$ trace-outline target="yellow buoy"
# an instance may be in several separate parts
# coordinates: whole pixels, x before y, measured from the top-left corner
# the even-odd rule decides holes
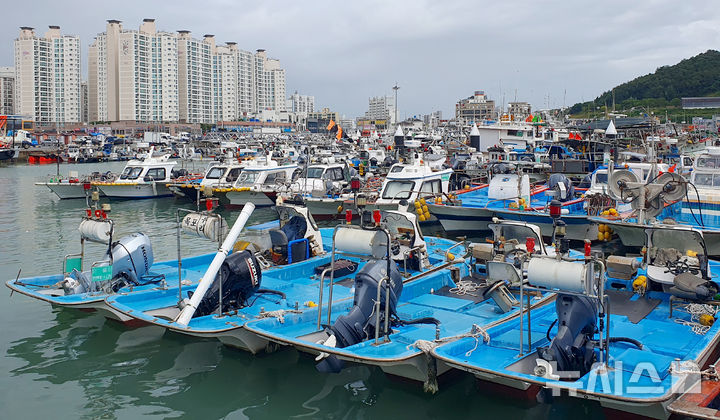
[[[713,325],[715,320],[713,316],[709,314],[701,314],[699,317],[699,321],[701,325],[707,326],[711,326]]]
[[[598,240],[604,240],[604,233],[602,232],[598,232]]]
[[[611,237],[611,233],[610,232],[606,232],[605,231],[604,236],[605,241],[609,241]]]
[[[696,257],[698,253],[692,250],[687,250],[686,253],[687,256],[690,257]]]
[[[605,231],[605,225],[603,224],[599,224],[598,227],[598,232],[604,233]]]
[[[305,301],[305,306],[308,307],[317,307],[317,304],[313,301],[307,301],[306,303]]]
[[[646,290],[647,286],[647,280],[646,276],[640,275],[633,281],[632,285],[633,289],[635,292],[639,292],[641,290]]]
[[[420,208],[421,207],[421,203],[420,202],[416,200],[415,202],[414,200],[414,205],[416,208]]]
[[[427,205],[426,204],[426,202],[424,198],[422,198],[421,197],[420,202],[422,205],[423,206]]]
[[[423,205],[422,207],[422,211],[426,213],[429,211],[429,210],[427,206],[428,205]]]
[[[425,221],[426,219],[424,215],[425,214],[421,214],[418,216],[418,220],[421,222]]]
[[[343,206],[341,205],[337,207],[337,213],[341,213],[343,210]]]
[[[446,257],[447,261],[453,261],[455,258],[454,254],[450,253],[451,252],[446,252]]]

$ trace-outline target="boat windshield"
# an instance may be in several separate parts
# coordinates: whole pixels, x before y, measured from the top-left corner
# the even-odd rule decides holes
[[[307,178],[314,178],[319,179],[321,178],[324,171],[324,168],[320,167],[309,167],[307,171]]]
[[[720,169],[720,157],[710,156],[702,156],[697,158],[696,165],[697,168]]]
[[[414,244],[414,239],[415,231],[413,223],[405,216],[401,214],[382,211],[382,221],[393,239],[403,241],[409,241],[408,244]]]
[[[382,196],[383,199],[406,199],[410,198],[411,193],[414,188],[415,182],[413,181],[389,181],[386,185],[383,191]]]
[[[311,224],[313,228],[317,230],[317,226],[311,214],[308,211],[308,217],[306,218],[293,207],[289,206],[278,206],[274,209],[277,211],[281,227],[285,225],[290,219],[296,216],[300,217],[307,220]]]
[[[207,179],[218,179],[222,176],[226,169],[225,167],[212,167],[208,172],[205,177]]]
[[[598,185],[603,184],[607,184],[608,180],[608,175],[606,171],[600,172],[599,170],[595,175],[595,184]]]
[[[513,239],[517,240],[521,244],[525,244],[528,237],[529,238],[533,238],[536,244],[542,243],[541,238],[538,237],[537,233],[528,226],[502,223],[498,224],[490,223],[489,227],[493,232],[496,239],[503,238],[504,241],[508,241]]]
[[[142,171],[143,167],[126,167],[120,177],[120,179],[137,179]]]
[[[720,174],[704,173],[696,172],[694,175],[694,184],[699,187],[709,187],[720,186]]]
[[[651,235],[651,239],[653,246],[650,251],[653,255],[652,248],[659,249],[674,249],[678,251],[682,254],[686,254],[688,250],[700,254],[705,254],[704,240],[698,232],[689,230],[671,229],[665,228],[663,229],[653,229]]]
[[[259,173],[258,171],[242,171],[238,177],[237,182],[238,185],[251,185],[255,183],[258,177]]]

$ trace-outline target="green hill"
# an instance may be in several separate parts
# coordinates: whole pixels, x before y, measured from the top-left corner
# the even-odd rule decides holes
[[[659,111],[669,109],[679,109],[681,105],[681,97],[716,96],[720,91],[720,52],[713,50],[708,51],[682,61],[672,66],[665,66],[658,68],[655,72],[622,84],[609,91],[605,92],[593,101],[573,105],[570,109],[570,113],[575,115],[592,112],[598,108],[611,108],[613,103],[613,90],[616,110],[631,110],[638,107],[653,108]]]

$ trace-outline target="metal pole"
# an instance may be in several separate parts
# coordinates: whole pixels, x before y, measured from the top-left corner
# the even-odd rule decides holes
[[[178,302],[182,302],[182,273],[181,269],[182,265],[181,258],[181,246],[180,242],[181,230],[181,223],[179,214],[180,214],[181,209],[176,210],[177,234],[177,244],[178,266]]]
[[[521,279],[520,286],[520,312],[519,316],[520,322],[520,356],[523,356],[524,352],[524,345],[523,341],[524,329],[523,319],[524,307],[523,300],[524,302],[524,289],[523,285],[524,283]]]

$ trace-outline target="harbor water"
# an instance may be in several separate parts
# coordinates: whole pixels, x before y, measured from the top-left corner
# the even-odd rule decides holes
[[[553,403],[521,402],[508,396],[485,393],[471,375],[455,372],[440,378],[440,391],[434,395],[423,393],[421,384],[400,381],[375,368],[355,365],[338,374],[317,373],[313,359],[287,347],[271,354],[255,356],[226,347],[216,341],[198,339],[170,333],[154,327],[129,328],[92,313],[57,308],[18,294],[11,296],[9,289],[3,287],[0,296],[0,419],[71,418],[204,418],[258,419],[297,418],[505,418],[604,418],[596,404],[556,399]],[[60,272],[64,255],[80,251],[78,224],[86,206],[82,200],[60,200],[45,187],[33,185],[55,173],[56,167],[3,164],[0,169],[0,272],[3,282],[17,276],[26,277]],[[116,237],[139,231],[146,233],[152,240],[155,262],[177,258],[175,219],[178,206],[188,206],[169,199],[153,200],[112,201],[111,217],[116,224]],[[60,172],[121,171],[123,162],[96,164],[60,165]],[[183,257],[217,250],[205,240],[183,236]],[[249,223],[269,221],[275,215],[269,209],[257,209]],[[97,245],[87,245],[90,260],[101,255],[103,250]],[[239,211],[223,212],[226,220],[233,222]]]

